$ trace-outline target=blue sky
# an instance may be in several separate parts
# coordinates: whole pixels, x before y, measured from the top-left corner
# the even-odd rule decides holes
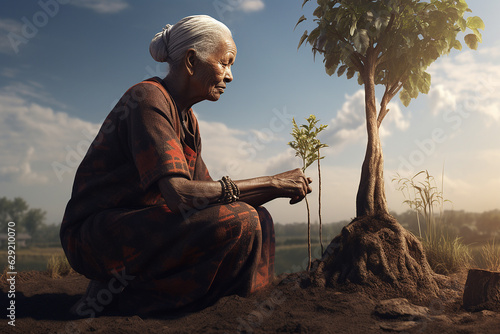
[[[326,75],[320,56],[314,62],[310,48],[304,47],[297,51],[297,44],[303,30],[311,27],[312,21],[307,21],[294,32],[293,27],[302,13],[311,18],[315,5],[314,0],[301,9],[302,0],[135,1],[127,0],[63,0],[17,1],[3,1],[0,16],[0,196],[22,196],[33,206],[47,210],[49,223],[60,222],[71,188],[75,170],[102,121],[126,89],[148,76],[165,76],[167,66],[154,62],[147,50],[151,39],[167,23],[173,24],[187,15],[206,14],[224,22],[232,31],[239,52],[233,70],[234,80],[218,102],[203,102],[193,107],[200,120],[204,157],[214,178],[228,174],[234,179],[271,174],[301,166],[286,145],[290,140],[291,116],[302,122],[311,112],[329,126],[322,138],[330,147],[323,163],[324,221],[335,221],[352,218],[355,214],[355,198],[366,141],[363,113],[363,93],[356,81]],[[498,40],[500,3],[468,0],[469,7],[485,21],[484,41],[479,50],[456,52],[439,60],[431,67],[432,87],[429,94],[421,96],[406,109],[395,97],[383,125],[382,136],[384,145],[386,188],[390,209],[400,212],[407,209],[401,204],[404,199],[390,180],[397,171],[406,177],[426,168],[441,182],[441,171],[445,167],[444,192],[455,210],[481,211],[499,208],[500,192],[500,98],[496,93],[500,87],[500,44]],[[287,200],[281,199],[267,205],[277,222],[286,223],[306,220],[304,203],[289,207]],[[316,180],[316,173],[312,169],[309,174]]]

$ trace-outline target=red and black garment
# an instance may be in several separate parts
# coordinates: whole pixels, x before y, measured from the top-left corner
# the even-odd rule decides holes
[[[255,208],[241,201],[228,204],[207,205],[199,209],[183,210],[181,214],[175,214],[167,207],[158,186],[158,179],[173,175],[193,180],[212,180],[201,157],[201,142],[197,120],[191,109],[186,120],[181,120],[172,98],[160,78],[152,78],[130,87],[107,117],[77,171],[70,200],[67,205],[60,231],[61,241],[69,262],[76,271],[91,279],[107,282],[114,277],[113,271],[135,277],[122,293],[122,298],[140,307],[139,312],[189,310],[209,305],[224,295],[233,294],[246,295],[269,284],[274,276],[274,231],[272,218],[263,207]]]

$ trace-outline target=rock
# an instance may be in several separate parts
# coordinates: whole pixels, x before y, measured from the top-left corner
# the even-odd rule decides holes
[[[454,321],[447,316],[448,315],[440,314],[442,315],[431,316],[430,319],[432,321],[440,322],[448,326],[452,324],[453,322]]]
[[[488,309],[486,310],[499,311],[500,309],[500,272],[495,272],[477,269],[469,270],[463,297],[463,308],[469,311],[478,311]]]
[[[411,304],[407,299],[401,298],[397,298],[393,299],[385,300],[379,302],[376,306],[373,314],[381,318],[388,319],[413,320],[417,320],[427,318],[430,310],[426,307],[419,306]]]
[[[410,330],[420,324],[419,323],[414,321],[398,321],[396,322],[382,322],[379,324],[380,328],[386,331],[390,331],[399,332]]]
[[[497,313],[489,310],[484,310],[480,312],[478,313],[480,313],[482,317],[496,317],[497,315]]]

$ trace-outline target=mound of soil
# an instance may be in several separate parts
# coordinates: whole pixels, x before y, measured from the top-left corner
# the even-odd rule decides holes
[[[462,293],[450,293],[448,298],[437,298],[428,303],[416,306],[403,299],[384,300],[383,296],[376,299],[362,292],[339,291],[334,288],[310,286],[306,288],[301,287],[305,273],[281,275],[272,286],[247,298],[236,296],[224,297],[214,305],[199,312],[191,314],[150,318],[135,316],[106,315],[95,318],[76,319],[69,314],[72,305],[77,302],[84,292],[88,283],[86,278],[77,274],[55,279],[44,272],[32,271],[19,273],[16,278],[16,312],[15,327],[9,325],[5,315],[9,300],[7,294],[9,287],[3,278],[1,284],[1,303],[4,314],[0,323],[2,333],[209,333],[383,333],[388,332],[425,333],[497,333],[500,326],[500,313],[486,311],[471,313],[461,309]],[[462,274],[447,278],[450,291],[462,291],[466,276]]]
[[[395,298],[404,297],[418,303],[428,303],[432,300],[441,296],[444,287],[447,291],[446,278],[434,273],[429,265],[422,245],[416,237],[404,228],[390,215],[359,217],[343,228],[340,234],[333,239],[325,251],[321,260],[314,263],[310,284],[317,286],[326,286],[336,289],[366,292],[373,296],[384,298],[391,296]]]

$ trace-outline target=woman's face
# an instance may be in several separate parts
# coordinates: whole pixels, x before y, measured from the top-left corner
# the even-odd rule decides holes
[[[211,55],[204,61],[199,61],[194,71],[194,79],[200,95],[204,99],[212,101],[217,101],[224,92],[227,83],[233,80],[231,69],[231,67],[234,63],[237,51],[236,46],[232,38],[229,36],[220,41],[219,45]]]

